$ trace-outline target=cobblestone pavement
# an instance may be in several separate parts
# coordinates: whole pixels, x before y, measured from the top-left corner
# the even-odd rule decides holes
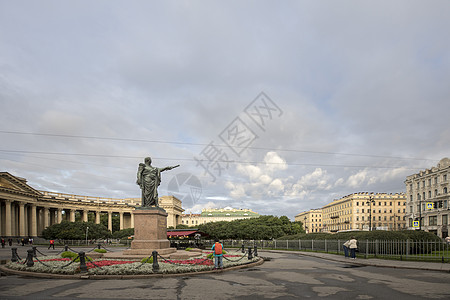
[[[245,269],[198,275],[188,275],[180,277],[116,280],[87,280],[43,279],[15,276],[0,276],[0,299],[165,299],[296,299],[300,298],[327,299],[450,299],[450,273],[420,269],[390,268],[363,264],[363,260],[347,260],[335,256],[335,260],[325,254],[312,256],[297,252],[278,251],[274,252],[260,251],[260,256],[268,258],[265,263],[259,266]]]

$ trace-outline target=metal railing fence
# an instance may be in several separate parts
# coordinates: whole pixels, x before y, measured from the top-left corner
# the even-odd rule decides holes
[[[393,240],[358,240],[358,256],[368,258],[374,257],[390,259],[436,261],[450,263],[450,244],[440,241],[433,241]],[[347,240],[222,240],[224,248],[241,248],[243,244],[245,248],[257,246],[258,249],[271,249],[286,250],[309,251],[343,254],[343,245]],[[207,249],[215,242],[210,240],[204,240]]]

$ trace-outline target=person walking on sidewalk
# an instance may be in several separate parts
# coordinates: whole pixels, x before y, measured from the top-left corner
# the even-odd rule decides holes
[[[358,247],[357,245],[357,241],[355,237],[353,235],[350,240],[347,242],[349,242],[348,246],[350,250],[351,257],[352,259],[356,259],[356,251]]]
[[[343,245],[343,247],[345,258],[348,258],[349,256],[349,244],[350,240],[347,240]]]
[[[218,269],[220,266],[220,269],[223,269],[223,244],[219,243],[219,239],[215,239],[215,243],[212,247],[211,250],[213,250],[213,255],[215,259],[215,269]]]
[[[54,250],[55,249],[54,244],[54,239],[50,239],[50,243],[48,248],[49,250],[52,246]]]

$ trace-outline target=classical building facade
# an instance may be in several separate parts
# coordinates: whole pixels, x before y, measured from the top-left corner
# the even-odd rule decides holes
[[[450,159],[444,157],[436,166],[431,168],[409,176],[405,180],[407,200],[408,229],[417,230],[422,230],[434,233],[443,238],[448,237],[450,195],[449,191],[450,185]]]
[[[195,226],[211,222],[226,221],[231,221],[240,219],[244,219],[255,218],[260,216],[259,214],[249,209],[237,209],[229,207],[224,208],[214,209],[203,209],[201,214],[182,214],[182,224],[190,226]]]
[[[322,209],[313,209],[311,210],[300,213],[299,214],[295,216],[295,221],[303,222],[306,233],[322,232]]]
[[[5,237],[36,237],[47,227],[64,220],[75,221],[75,216],[80,215],[82,221],[88,222],[88,214],[94,215],[95,223],[99,224],[101,214],[108,214],[108,229],[112,231],[112,218],[113,214],[119,215],[120,229],[134,228],[134,221],[133,210],[141,205],[141,198],[133,198],[119,199],[84,196],[43,191],[39,191],[28,185],[26,179],[15,176],[7,172],[0,172],[0,236]],[[172,196],[162,196],[160,200],[160,206],[168,212],[168,226],[173,226],[181,223],[181,215],[183,211],[181,207],[181,201]]]
[[[323,232],[334,232],[356,230],[398,230],[405,229],[406,221],[406,195],[403,193],[390,194],[384,193],[369,193],[355,193],[333,201],[322,208],[323,224]]]

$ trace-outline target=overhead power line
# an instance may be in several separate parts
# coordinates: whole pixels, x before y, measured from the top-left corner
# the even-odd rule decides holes
[[[426,169],[421,167],[419,168],[409,168],[402,166],[385,166],[363,165],[346,165],[332,164],[328,164],[300,163],[276,162],[252,161],[239,161],[231,160],[229,161],[220,161],[225,164],[228,163],[250,164],[257,165],[261,164],[278,165],[301,166],[328,167],[370,168],[385,169],[393,169],[402,168],[411,170]],[[0,149],[0,152],[12,153],[35,154],[51,155],[70,156],[98,157],[113,158],[141,159],[143,157],[131,156],[110,155],[104,154],[89,154],[75,153],[53,152],[34,151],[18,150],[8,150]],[[179,158],[157,157],[151,157],[154,159],[162,160],[185,161],[191,161],[204,163],[208,163],[208,160],[204,160],[192,158]]]
[[[188,142],[168,141],[124,138],[106,137],[77,135],[59,134],[43,133],[29,132],[24,132],[0,130],[0,133],[7,134],[41,136],[53,137],[86,139],[105,140],[115,141],[134,142],[152,143],[169,144],[178,145],[201,146],[205,147],[210,145],[210,143],[194,143]],[[374,155],[368,154],[346,153],[337,152],[317,151],[309,150],[289,149],[285,149],[261,147],[251,147],[253,146],[245,147],[234,146],[232,147],[241,149],[244,148],[256,150],[275,151],[288,152],[309,153],[314,154],[335,155],[379,158],[408,160],[431,161],[435,162],[440,160],[425,158],[404,157],[392,156]],[[228,145],[218,144],[213,145],[217,147],[229,147]],[[100,155],[81,155],[84,156],[102,156]],[[125,156],[117,156],[121,158]],[[128,157],[132,159],[136,157]]]

